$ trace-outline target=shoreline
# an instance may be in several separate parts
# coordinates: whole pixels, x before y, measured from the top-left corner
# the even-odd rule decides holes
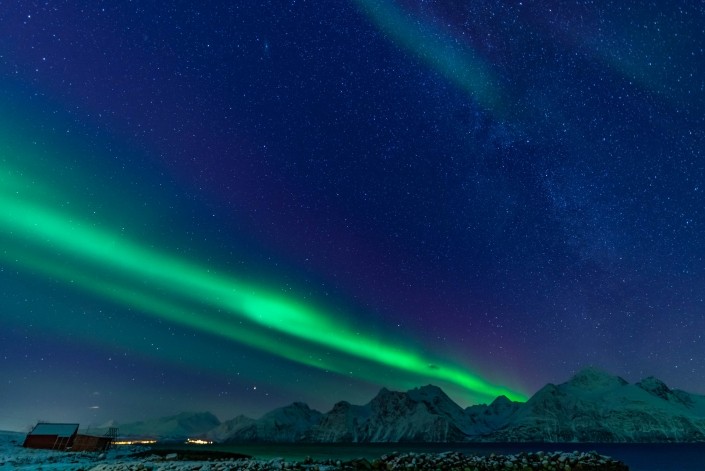
[[[0,457],[0,467],[7,469],[36,469],[64,471],[233,471],[237,470],[256,471],[351,471],[355,470],[374,471],[512,471],[628,471],[629,467],[622,462],[595,452],[522,452],[514,454],[493,454],[488,455],[466,454],[451,451],[438,453],[395,452],[382,455],[376,459],[359,458],[344,460],[334,458],[319,460],[308,458],[301,460],[288,460],[284,458],[265,459],[249,457],[241,454],[210,450],[156,449],[133,449],[130,454],[122,455],[111,449],[108,453],[56,452],[45,450],[27,450],[20,447],[16,456]]]
[[[476,447],[455,447],[451,444],[357,444],[349,446],[334,444],[310,446],[299,444],[184,445],[177,443],[154,445],[129,445],[115,446],[105,453],[67,452],[22,448],[23,433],[0,433],[0,470],[15,471],[125,471],[147,470],[158,471],[220,471],[243,469],[253,471],[275,470],[306,471],[335,471],[355,468],[376,470],[382,460],[386,471],[386,467],[408,471],[429,471],[458,469],[468,471],[448,460],[457,456],[472,457],[479,471],[498,469],[505,471],[510,467],[484,466],[482,462],[501,464],[502,459],[516,465],[515,470],[524,471],[520,465],[526,455],[566,456],[566,460],[572,455],[596,453],[605,457],[611,457],[607,464],[620,461],[631,471],[661,471],[665,469],[677,469],[685,471],[700,471],[705,469],[705,450],[696,444],[641,444],[581,443],[565,444],[545,443],[523,444],[480,444]],[[565,465],[571,466],[571,471],[597,469],[593,466],[574,466],[568,461],[562,468],[553,465],[554,471],[565,471]],[[412,456],[406,467],[400,467],[399,457]],[[429,464],[440,457],[447,459],[434,468]],[[188,453],[199,453],[201,459],[189,459]],[[552,469],[545,466],[530,466],[529,469]],[[177,453],[169,460],[164,459],[170,453]],[[226,452],[231,454],[218,456],[214,452]],[[236,459],[243,456],[251,456],[249,460]],[[534,461],[527,460],[528,464],[539,465]],[[467,466],[470,471],[474,471],[475,467]],[[418,462],[413,466],[413,456]]]

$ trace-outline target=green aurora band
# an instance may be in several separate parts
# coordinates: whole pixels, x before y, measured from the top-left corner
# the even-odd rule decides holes
[[[454,40],[432,25],[412,18],[393,2],[388,0],[354,0],[358,6],[378,29],[387,34],[399,45],[419,58],[429,66],[444,76],[483,106],[498,116],[506,112],[505,99],[506,91],[502,89],[496,76],[480,57],[471,49],[457,44]]]
[[[40,179],[10,165],[6,154],[0,161],[0,238],[5,249],[1,258],[22,268],[50,276],[105,299],[173,323],[195,329],[303,364],[344,374],[349,373],[351,364],[363,361],[421,377],[442,381],[461,388],[477,398],[493,398],[502,394],[518,402],[526,399],[524,395],[490,383],[462,368],[442,363],[406,350],[396,348],[346,326],[341,316],[333,316],[312,305],[307,305],[268,289],[250,284],[202,265],[152,249],[129,240],[122,233],[105,230],[73,213],[55,208],[59,193]],[[322,359],[323,355],[312,355],[312,347],[330,349],[350,359]],[[360,376],[375,380],[373,372],[361,369]],[[8,146],[2,145],[3,152],[8,152]],[[26,152],[30,160],[34,153]]]

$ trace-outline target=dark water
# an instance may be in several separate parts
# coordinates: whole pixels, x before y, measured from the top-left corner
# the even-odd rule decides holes
[[[492,453],[501,454],[511,454],[527,451],[593,451],[622,461],[628,465],[631,471],[705,471],[705,444],[468,444],[464,445],[432,444],[415,445],[411,444],[372,444],[330,445],[220,445],[207,447],[211,449],[243,453],[261,459],[279,457],[291,460],[302,460],[308,456],[318,460],[331,458],[343,460],[362,457],[372,459],[393,451],[404,452],[432,452],[457,451],[467,454],[488,455]]]

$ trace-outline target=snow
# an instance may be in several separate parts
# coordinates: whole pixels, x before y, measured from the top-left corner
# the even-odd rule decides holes
[[[63,471],[125,471],[134,469],[158,471],[189,471],[198,468],[202,471],[213,471],[221,469],[224,462],[168,461],[155,455],[150,458],[135,459],[129,456],[135,453],[146,449],[141,447],[124,446],[114,447],[106,453],[67,452],[22,448],[22,444],[25,437],[24,433],[0,431],[0,470]]]
[[[105,454],[78,452],[74,453],[46,450],[30,449],[21,447],[25,437],[24,433],[1,431],[0,436],[0,468],[14,470],[36,470],[41,469],[45,471],[76,471],[80,469],[87,470],[92,468],[102,460],[116,460],[123,459],[126,454],[133,453],[136,449],[114,449]]]
[[[191,412],[182,412],[182,413],[172,416],[147,420],[140,422],[121,424],[111,420],[111,427],[119,427],[121,437],[158,437],[162,439],[184,439],[190,437],[202,435],[220,425],[220,421],[212,413],[206,412],[195,413]],[[107,431],[107,427],[98,430],[99,432]]]
[[[210,461],[176,461],[154,455],[144,458],[135,458],[130,455],[147,450],[143,447],[127,446],[117,446],[105,453],[67,452],[22,448],[25,433],[0,431],[0,468],[4,471],[29,470],[36,471],[192,471],[222,471],[239,468],[255,471],[283,468],[281,459],[267,460],[253,460],[239,461],[235,459],[229,459]],[[319,466],[322,471],[331,467]]]

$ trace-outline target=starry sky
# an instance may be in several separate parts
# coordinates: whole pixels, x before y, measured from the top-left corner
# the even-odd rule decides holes
[[[705,80],[705,11],[702,2],[539,1],[535,2],[380,0],[348,0],[334,3],[264,0],[248,2],[30,1],[2,3],[0,17],[0,429],[23,430],[40,418],[97,425],[111,419],[125,422],[185,411],[211,411],[225,420],[243,412],[253,417],[297,399],[326,412],[336,400],[365,403],[383,386],[401,390],[431,383],[439,386],[462,406],[492,401],[499,393],[523,401],[547,382],[561,382],[583,366],[595,365],[634,382],[652,374],[677,388],[705,395]]]

